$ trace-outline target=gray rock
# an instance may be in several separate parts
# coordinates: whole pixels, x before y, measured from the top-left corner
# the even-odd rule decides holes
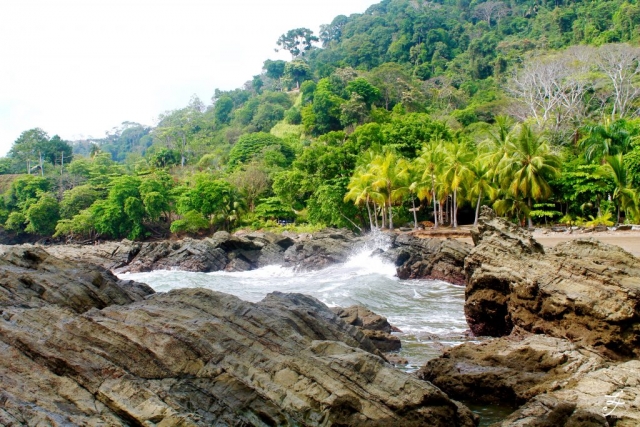
[[[507,336],[515,325],[527,331],[562,338],[568,338],[581,345],[593,347],[610,357],[626,359],[640,356],[640,286],[640,260],[620,248],[591,239],[579,239],[559,244],[546,254],[540,244],[528,233],[484,210],[478,230],[473,233],[476,246],[465,260],[465,271],[468,277],[466,292],[465,313],[470,328],[475,335]]]
[[[450,399],[435,386],[392,368],[363,333],[338,319],[328,308],[315,299],[299,294],[272,293],[259,303],[249,303],[229,295],[202,289],[184,289],[155,294],[143,286],[117,282],[103,269],[87,264],[77,265],[52,257],[43,251],[18,248],[0,261],[2,303],[0,321],[0,424],[60,426],[79,425],[238,426],[400,426],[473,427],[478,420],[466,407]],[[140,291],[147,289],[147,296],[143,299]]]

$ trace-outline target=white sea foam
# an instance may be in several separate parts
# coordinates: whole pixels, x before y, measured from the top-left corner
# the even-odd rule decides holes
[[[121,274],[119,277],[147,283],[157,291],[163,292],[178,288],[201,287],[235,295],[248,301],[257,302],[273,291],[305,293],[315,297],[330,307],[360,304],[388,318],[390,322],[404,331],[399,335],[403,342],[402,356],[407,358],[416,366],[437,355],[443,345],[453,345],[467,340],[463,335],[467,327],[463,312],[464,288],[441,281],[425,280],[401,280],[396,277],[393,264],[372,253],[375,248],[384,245],[385,236],[380,234],[378,240],[356,251],[345,263],[334,265],[318,271],[298,272],[291,268],[272,266],[245,272],[226,272],[198,273],[175,271],[156,271],[144,273]],[[434,335],[440,339],[434,341]]]

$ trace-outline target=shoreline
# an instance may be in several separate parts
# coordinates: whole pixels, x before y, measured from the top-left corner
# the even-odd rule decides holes
[[[571,232],[554,232],[550,230],[542,229],[537,229],[532,232],[532,237],[546,248],[553,248],[559,243],[572,240],[593,238],[607,244],[618,246],[635,256],[640,258],[640,231],[597,231],[585,232],[578,230]],[[420,238],[449,238],[474,245],[470,234],[471,226],[464,225],[457,230],[443,227],[438,230],[426,230],[412,231],[408,233]]]

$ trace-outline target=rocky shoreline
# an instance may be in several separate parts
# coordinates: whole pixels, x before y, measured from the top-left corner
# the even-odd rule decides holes
[[[146,243],[108,242],[93,246],[69,245],[40,248],[29,245],[0,247],[0,382],[0,425],[142,425],[183,426],[199,425],[412,426],[475,426],[479,419],[454,399],[477,403],[507,403],[519,409],[495,427],[581,426],[626,427],[640,425],[640,260],[616,247],[587,238],[565,243],[546,251],[530,234],[483,209],[479,228],[471,232],[475,246],[451,239],[422,239],[407,233],[381,233],[386,249],[377,252],[396,265],[398,277],[438,279],[465,286],[465,316],[473,334],[496,337],[458,346],[429,362],[414,376],[394,369],[382,352],[398,350],[400,343],[386,319],[358,306],[331,310],[313,298],[298,294],[271,293],[260,303],[249,303],[225,294],[199,289],[184,289],[158,295],[144,284],[119,280],[111,273],[177,269],[189,271],[244,271],[274,264],[312,271],[345,261],[355,250],[374,250],[367,240],[344,230],[327,230],[309,235],[244,234],[217,233],[208,239]]]

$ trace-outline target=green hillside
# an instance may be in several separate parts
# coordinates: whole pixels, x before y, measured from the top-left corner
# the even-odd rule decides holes
[[[186,107],[163,113],[157,126],[151,129],[129,121],[100,140],[66,142],[39,129],[26,130],[0,164],[0,173],[22,173],[27,160],[43,155],[45,177],[27,176],[14,180],[0,207],[0,222],[11,232],[73,237],[136,238],[173,233],[203,234],[216,229],[278,227],[278,220],[310,227],[334,226],[364,229],[415,224],[422,219],[449,226],[472,222],[480,204],[487,204],[516,223],[533,225],[557,222],[592,225],[639,221],[640,149],[638,145],[640,90],[639,6],[635,2],[457,1],[385,0],[361,14],[337,17],[316,35],[304,27],[285,31],[273,46],[291,52],[291,61],[265,60],[262,73],[251,78],[243,87],[229,91],[215,90],[210,105],[194,96]]]

